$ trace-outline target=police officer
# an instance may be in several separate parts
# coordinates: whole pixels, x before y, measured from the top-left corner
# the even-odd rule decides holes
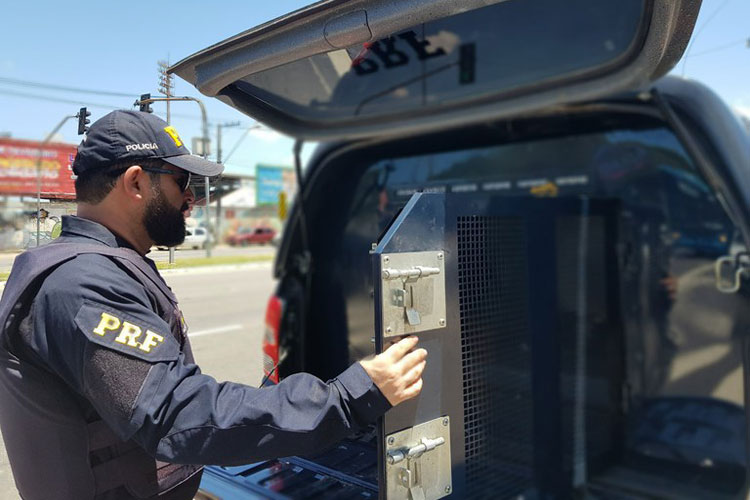
[[[221,383],[202,373],[194,361],[177,302],[146,254],[152,245],[175,246],[185,235],[184,215],[193,199],[189,186],[191,175],[215,176],[223,167],[190,154],[175,130],[153,114],[117,110],[96,121],[79,147],[74,166],[79,215],[64,218],[61,238],[17,257],[0,303],[0,424],[17,487],[23,499],[150,498],[192,498],[200,483],[201,464],[236,464],[315,451],[370,423],[389,408],[420,393],[426,352],[416,348],[416,337],[405,338],[376,357],[356,363],[327,384],[308,374],[294,374],[272,388],[260,389],[229,382]]]

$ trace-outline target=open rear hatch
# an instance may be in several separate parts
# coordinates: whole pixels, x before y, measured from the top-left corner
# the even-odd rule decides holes
[[[175,64],[170,70],[197,87],[205,95],[214,97],[282,132],[303,139],[326,140],[419,132],[526,113],[556,104],[586,100],[641,87],[668,72],[682,55],[693,29],[701,1],[687,0],[490,0],[350,0],[325,0],[218,43]]]

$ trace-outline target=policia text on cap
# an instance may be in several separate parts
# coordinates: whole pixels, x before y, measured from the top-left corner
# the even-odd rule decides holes
[[[74,161],[79,215],[64,217],[62,235],[55,242],[17,256],[0,304],[0,422],[16,485],[24,499],[149,498],[192,498],[200,482],[201,464],[236,464],[289,455],[310,453],[373,421],[389,408],[420,393],[426,352],[415,348],[418,339],[411,337],[396,343],[381,355],[356,363],[327,384],[308,374],[294,374],[273,388],[259,389],[229,382],[218,383],[195,364],[177,301],[146,254],[153,244],[169,246],[180,243],[185,235],[184,216],[193,200],[188,176],[217,176],[223,167],[190,154],[174,129],[152,114],[130,111],[114,111],[93,124]]]

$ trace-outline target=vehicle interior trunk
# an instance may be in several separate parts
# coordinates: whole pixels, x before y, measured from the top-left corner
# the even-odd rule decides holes
[[[606,110],[581,107],[579,112],[498,123],[456,132],[335,149],[307,177],[306,215],[313,272],[303,347],[291,345],[292,361],[282,366],[282,377],[302,368],[328,380],[350,363],[374,352],[373,278],[369,251],[415,191],[484,196],[501,205],[515,202],[518,207],[512,216],[493,215],[456,220],[458,255],[462,365],[450,368],[463,378],[463,397],[464,473],[469,497],[533,498],[550,495],[562,498],[585,490],[594,497],[735,498],[745,490],[747,465],[743,359],[749,312],[745,291],[730,296],[716,291],[712,278],[714,259],[726,253],[735,228],[712,191],[675,136],[647,105],[618,105]],[[292,242],[290,257],[301,247],[298,238]]]

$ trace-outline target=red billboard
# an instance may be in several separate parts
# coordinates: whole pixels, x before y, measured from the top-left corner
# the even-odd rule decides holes
[[[16,196],[25,195],[36,196],[38,187],[37,182],[37,168],[41,179],[41,198],[74,199],[75,193],[73,175],[71,166],[76,153],[76,146],[71,144],[55,143],[42,144],[41,142],[6,138],[0,138],[0,195],[12,195]]]

